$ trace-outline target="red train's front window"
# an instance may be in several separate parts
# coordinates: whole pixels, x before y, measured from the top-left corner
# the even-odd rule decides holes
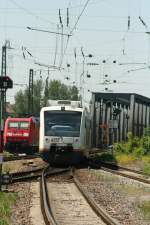
[[[20,122],[20,129],[29,129],[29,122]]]
[[[19,122],[12,122],[14,121],[8,123],[8,128],[19,128]]]
[[[25,121],[18,122],[12,121],[8,123],[8,128],[12,128],[21,129],[27,129],[25,130],[29,129],[29,122]]]

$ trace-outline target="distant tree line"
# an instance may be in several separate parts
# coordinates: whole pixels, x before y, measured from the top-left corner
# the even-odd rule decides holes
[[[40,110],[44,105],[45,107],[48,99],[55,100],[79,100],[79,95],[78,90],[76,86],[68,86],[62,83],[58,80],[50,80],[50,82],[47,78],[46,81],[44,81],[40,79],[41,80],[38,80],[34,81],[33,88],[33,114],[35,115],[39,115]],[[13,106],[13,109],[15,113],[15,116],[23,116],[28,115],[28,103],[29,93],[29,89],[27,86],[24,90],[20,90],[16,93],[15,98],[15,102]]]

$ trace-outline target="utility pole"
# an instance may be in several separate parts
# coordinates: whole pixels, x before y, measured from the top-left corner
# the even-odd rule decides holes
[[[7,49],[14,49],[10,47],[10,41],[6,40],[4,45],[2,47],[2,55],[1,70],[1,74],[0,79],[1,77],[0,92],[0,131],[4,130],[3,129],[4,123],[6,116],[6,92],[7,88],[11,88],[13,87],[13,83],[11,79],[8,77],[7,76]]]
[[[33,76],[34,72],[33,69],[30,69],[29,72],[29,87],[28,102],[28,112],[29,116],[31,114],[33,114],[33,108],[34,110],[33,103]]]
[[[4,88],[5,89],[1,89],[0,94],[1,100],[0,113],[1,111],[0,120],[0,124],[1,130],[3,130],[4,122],[6,115],[6,89]],[[7,65],[6,60],[6,43],[3,47],[2,45],[2,56],[1,71],[1,77],[6,76],[6,63]]]
[[[3,135],[4,123],[6,115],[6,88],[0,88],[0,151],[2,151],[3,147]],[[6,77],[6,42],[4,46],[2,46],[2,55],[1,70],[1,78]]]
[[[13,81],[7,76],[6,71],[7,64],[6,61],[7,58],[6,51],[7,48],[10,48],[10,43],[7,41],[6,41],[4,46],[2,46],[2,61],[1,68],[0,85],[0,190],[1,192],[2,180],[2,173],[3,155],[3,136],[4,124],[6,117],[6,90],[13,87]]]

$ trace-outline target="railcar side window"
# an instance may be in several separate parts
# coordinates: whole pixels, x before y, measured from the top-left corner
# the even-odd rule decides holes
[[[45,111],[44,114],[45,136],[54,136],[79,137],[80,135],[81,113],[82,114],[81,112],[67,111]]]

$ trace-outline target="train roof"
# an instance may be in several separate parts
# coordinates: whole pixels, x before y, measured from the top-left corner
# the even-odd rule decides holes
[[[54,110],[59,111],[74,111],[81,112],[85,109],[82,108],[70,106],[65,106],[67,105],[63,106],[59,106],[61,105],[57,106],[59,105],[55,106],[50,106],[44,107],[41,109],[41,113],[43,111],[50,111],[48,110],[56,111]]]
[[[39,122],[39,117],[23,117],[25,118],[19,117],[9,117],[5,120],[10,121],[28,121],[33,120],[35,122]]]
[[[96,101],[100,101],[102,99],[105,101],[117,101],[115,102],[130,104],[130,100],[132,95],[134,96],[136,102],[142,103],[148,105],[150,105],[150,98],[134,93],[117,93],[113,92],[109,93],[99,92],[93,92],[92,95],[95,100]]]
[[[47,102],[47,106],[71,106],[79,108],[81,107],[81,102],[79,101],[65,100],[48,100]]]

